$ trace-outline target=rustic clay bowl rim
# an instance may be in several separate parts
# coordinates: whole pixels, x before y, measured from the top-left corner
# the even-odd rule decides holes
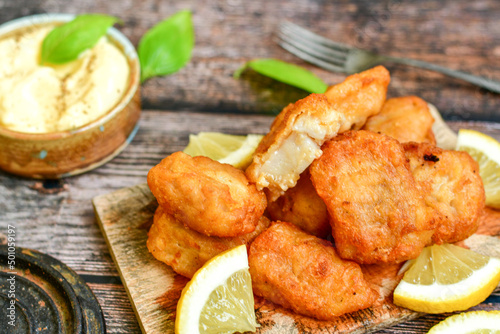
[[[82,126],[73,129],[47,133],[30,133],[15,131],[0,126],[0,136],[8,137],[14,139],[31,141],[51,141],[68,137],[74,134],[84,132],[90,129],[98,127],[114,117],[124,109],[130,102],[139,88],[140,68],[137,52],[128,38],[117,29],[112,27],[108,30],[107,35],[112,41],[118,45],[125,56],[130,67],[130,80],[126,91],[114,107],[98,118]],[[68,22],[76,17],[72,14],[46,13],[27,16],[12,20],[0,25],[0,39],[5,35],[32,25],[37,25],[54,22]]]

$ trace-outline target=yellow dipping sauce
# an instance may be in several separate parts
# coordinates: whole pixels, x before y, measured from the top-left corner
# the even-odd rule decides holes
[[[78,59],[66,64],[54,66],[41,66],[39,62],[42,43],[45,37],[56,25],[47,24],[31,27],[9,34],[4,38],[0,38],[0,126],[15,131],[27,133],[51,133],[78,128],[100,117],[114,107],[122,97],[129,83],[130,69],[126,58],[121,50],[104,36],[93,48],[83,52]]]

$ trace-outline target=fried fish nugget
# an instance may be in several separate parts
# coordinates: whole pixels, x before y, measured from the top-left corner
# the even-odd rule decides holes
[[[426,142],[435,145],[436,141],[432,129],[434,120],[425,101],[420,98],[413,96],[407,96],[388,99],[384,104],[381,111],[376,115],[369,117],[363,129],[374,132],[379,132],[390,136],[402,143],[407,142]]]
[[[320,94],[312,94],[307,97],[287,106],[276,118],[272,125],[269,133],[263,138],[255,152],[251,165],[247,168],[246,173],[249,179],[256,184],[259,190],[266,188],[271,201],[275,200],[287,190],[295,185],[301,173],[309,166],[312,161],[321,155],[321,145],[327,140],[335,136],[345,118],[333,108],[324,95]]]
[[[373,68],[357,74],[350,75],[342,83],[329,87],[325,93],[333,108],[344,115],[346,120],[339,129],[339,134],[349,130],[358,130],[364,125],[368,117],[379,113],[386,99],[387,88],[390,82],[390,75],[387,69],[382,66],[377,66]]]
[[[398,141],[385,135],[361,130],[344,133],[336,137],[323,145],[323,155],[310,166],[311,179],[319,195],[324,201],[330,214],[334,240],[339,255],[343,258],[366,264],[377,263],[400,262],[417,257],[423,248],[430,242],[433,232],[432,210],[425,205],[424,196],[413,177],[402,146]]]
[[[378,296],[364,279],[360,266],[354,262],[342,260],[329,242],[310,235],[304,232],[291,223],[281,222],[275,222],[252,242],[249,251],[249,269],[252,279],[254,293],[286,308],[291,309],[299,314],[323,320],[330,320],[337,316],[369,307],[373,304]]]
[[[458,242],[467,238],[477,231],[479,219],[484,210],[485,196],[483,183],[479,173],[479,165],[466,152],[446,150],[424,143],[405,143],[403,145],[414,176],[424,190],[426,203],[435,210],[436,224],[436,230],[432,238],[432,242],[437,244]]]
[[[243,171],[227,164],[223,164],[203,156],[192,157],[182,152],[177,152],[162,160],[159,164],[150,170],[147,177],[148,184],[153,194],[165,211],[189,228],[209,236],[232,237],[252,232],[255,228],[267,205],[266,195],[256,189],[255,185],[250,183]]]
[[[326,238],[331,232],[328,214],[326,207],[323,201],[318,195],[310,179],[310,174],[308,169],[301,174],[295,187],[289,189],[280,197],[275,201],[269,201],[267,207],[270,217],[274,220],[286,221],[292,223],[308,233],[321,238]]]
[[[178,222],[174,217],[166,213],[160,205],[156,211],[154,217],[154,222],[148,233],[147,247],[150,253],[158,260],[163,262],[172,267],[175,272],[186,277],[191,278],[197,270],[203,266],[205,262],[222,252],[243,244],[249,245],[260,233],[267,229],[270,223],[266,217],[262,216],[253,232],[238,237],[228,238],[210,237],[185,227],[182,223]]]

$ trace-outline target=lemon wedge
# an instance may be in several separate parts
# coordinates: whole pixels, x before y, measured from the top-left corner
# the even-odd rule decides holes
[[[462,334],[479,333],[500,334],[500,311],[472,311],[454,315],[447,318],[435,325],[429,330],[428,334]]]
[[[486,199],[485,205],[495,208],[500,209],[500,144],[497,140],[478,131],[463,129],[459,131],[456,150],[466,151],[470,154],[472,158],[478,162],[480,168],[479,172],[484,184]]]
[[[449,244],[426,246],[419,257],[415,259],[394,291],[394,304],[419,312],[434,313],[441,313],[465,310],[482,302],[493,292],[500,280],[500,260],[479,254],[461,247]]]
[[[177,314],[175,324],[175,330],[176,334],[217,333],[228,333],[254,331],[259,326],[256,321],[254,307],[254,300],[251,283],[251,279],[248,269],[248,261],[246,245],[241,245],[218,255],[205,263],[203,267],[198,270],[182,291],[177,307]]]
[[[189,143],[183,152],[192,156],[197,156],[202,155],[218,161],[224,163],[230,164],[237,168],[244,169],[251,163],[254,152],[262,139],[263,135],[250,134],[245,136],[237,135],[232,135],[214,132],[201,132],[197,135],[191,134],[189,137]]]

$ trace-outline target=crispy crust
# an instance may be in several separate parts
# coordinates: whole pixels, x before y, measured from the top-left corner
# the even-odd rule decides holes
[[[406,156],[410,161],[410,165],[414,176],[424,192],[426,204],[435,210],[434,214],[437,225],[436,230],[432,238],[432,242],[437,244],[458,242],[467,238],[476,232],[479,224],[479,218],[484,210],[485,196],[483,183],[479,173],[479,166],[467,152],[446,150],[424,143],[411,143],[403,144]]]
[[[384,135],[361,130],[348,132],[338,136],[323,145],[323,155],[310,166],[311,178],[319,196],[324,200],[330,214],[334,240],[339,254],[342,258],[354,260],[359,263],[375,263],[400,262],[417,257],[425,245],[430,242],[433,230],[432,210],[425,205],[424,197],[412,175],[402,147],[396,140]]]
[[[252,232],[255,228],[267,205],[265,194],[248,181],[243,171],[239,170],[228,164],[222,164],[206,157],[192,157],[181,152],[177,152],[162,160],[159,164],[150,170],[147,178],[149,187],[161,206],[177,220],[189,228],[209,236],[232,237]]]
[[[228,238],[210,237],[185,227],[182,223],[178,222],[174,217],[166,213],[160,205],[156,211],[154,217],[154,222],[148,234],[147,246],[152,255],[157,259],[172,267],[174,271],[181,275],[191,278],[198,269],[202,267],[205,262],[222,252],[243,244],[249,245],[257,236],[269,226],[270,222],[266,217],[261,217],[255,230],[251,233],[236,237]]]
[[[275,222],[251,244],[249,252],[249,265],[254,293],[286,308],[290,308],[297,313],[322,320],[330,320],[337,316],[372,306],[378,295],[364,279],[359,265],[351,261],[342,260],[329,242],[307,234],[291,223]]]
[[[268,201],[267,211],[268,211],[272,220],[279,221],[286,221],[292,223],[308,233],[321,238],[326,238],[331,232],[328,214],[326,207],[323,201],[318,195],[310,179],[310,174],[308,169],[301,174],[301,175],[295,187],[289,189],[280,197],[275,201]]]
[[[390,136],[402,143],[407,142],[426,142],[435,145],[435,140],[432,128],[434,120],[425,101],[415,96],[407,96],[388,99],[384,104],[381,111],[376,115],[369,117],[363,128],[365,130],[382,133]]]
[[[346,120],[339,130],[339,134],[349,130],[356,130],[362,128],[368,117],[379,113],[386,99],[387,89],[390,82],[390,75],[387,69],[382,66],[377,66],[366,71],[348,76],[342,83],[329,87],[325,94],[334,109],[341,113],[345,116]]]
[[[263,138],[255,152],[251,165],[247,168],[246,173],[249,179],[256,184],[258,189],[268,188],[271,200],[274,200],[295,185],[300,175],[309,165],[313,160],[321,155],[321,145],[327,140],[335,136],[344,120],[343,116],[334,110],[324,94],[312,94],[307,97],[287,106],[275,119],[268,134]]]

